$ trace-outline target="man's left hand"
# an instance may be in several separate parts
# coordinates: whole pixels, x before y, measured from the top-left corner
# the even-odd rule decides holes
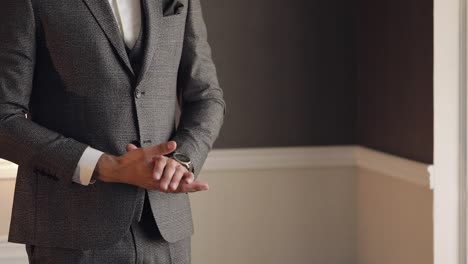
[[[158,190],[162,192],[173,193],[179,193],[194,192],[202,190],[203,191],[209,189],[209,185],[203,182],[195,180],[192,172],[188,171],[186,167],[182,165],[175,160],[164,156],[159,156],[161,157],[154,158],[153,178],[160,184]],[[132,144],[128,144],[126,147],[127,152],[128,152],[139,148]]]

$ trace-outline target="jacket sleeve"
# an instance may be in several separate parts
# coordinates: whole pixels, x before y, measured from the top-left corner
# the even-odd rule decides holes
[[[0,9],[0,148],[0,157],[20,165],[29,167],[40,175],[72,183],[72,176],[79,160],[87,145],[78,142],[71,138],[67,138],[36,123],[27,118],[29,111],[29,104],[33,83],[35,63],[36,41],[36,26],[33,7],[30,0],[4,0]]]
[[[202,14],[200,0],[189,0],[188,10],[182,54],[178,75],[178,84],[179,98],[181,102],[181,115],[177,131],[174,138],[178,145],[177,151],[190,157],[194,166],[195,177],[199,173],[214,142],[217,138],[222,125],[225,112],[225,103],[223,99],[223,92],[219,85],[217,77],[216,69],[211,57],[211,49],[207,41],[207,32],[205,23]]]

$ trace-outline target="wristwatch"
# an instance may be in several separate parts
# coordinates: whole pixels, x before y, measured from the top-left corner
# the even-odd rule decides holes
[[[187,170],[193,173],[194,172],[193,165],[193,164],[190,158],[187,156],[183,154],[178,152],[174,152],[171,156],[172,160],[173,159],[183,166],[187,168]]]

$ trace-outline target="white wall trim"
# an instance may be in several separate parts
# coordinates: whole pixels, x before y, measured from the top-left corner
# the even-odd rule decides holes
[[[467,44],[467,11],[466,0],[434,0],[434,169],[434,244],[434,264],[466,264],[467,260],[466,195],[467,132]]]
[[[325,147],[296,147],[278,148],[213,150],[210,154],[204,167],[203,171],[218,171],[264,169],[272,169],[281,168],[285,169],[298,168],[351,167],[349,166],[370,170],[426,187],[430,187],[430,165],[406,159],[378,151],[359,146],[329,146]]]
[[[362,147],[357,147],[356,152],[356,164],[358,168],[368,169],[374,171],[403,180],[423,186],[429,187],[431,186],[430,181],[430,165],[406,159],[385,153]]]
[[[355,167],[372,170],[380,173],[423,186],[430,187],[428,166],[430,165],[409,160],[385,153],[358,146],[312,146],[308,147],[255,148],[247,149],[229,149],[213,150],[209,155],[203,169],[205,171],[217,171],[269,169],[318,168],[345,167]],[[16,175],[17,166],[11,163],[0,160],[0,179],[14,179]]]
[[[203,168],[204,171],[233,170],[272,169],[307,168],[330,167],[355,166],[355,147],[351,146],[328,146],[326,147],[293,147],[271,148],[232,149],[216,149],[211,152]]]

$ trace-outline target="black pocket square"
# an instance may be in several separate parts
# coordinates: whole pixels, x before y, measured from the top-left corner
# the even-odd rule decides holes
[[[165,6],[164,7],[163,16],[168,16],[180,14],[184,8],[184,4],[182,3],[178,0],[169,0],[169,2],[166,2]]]

